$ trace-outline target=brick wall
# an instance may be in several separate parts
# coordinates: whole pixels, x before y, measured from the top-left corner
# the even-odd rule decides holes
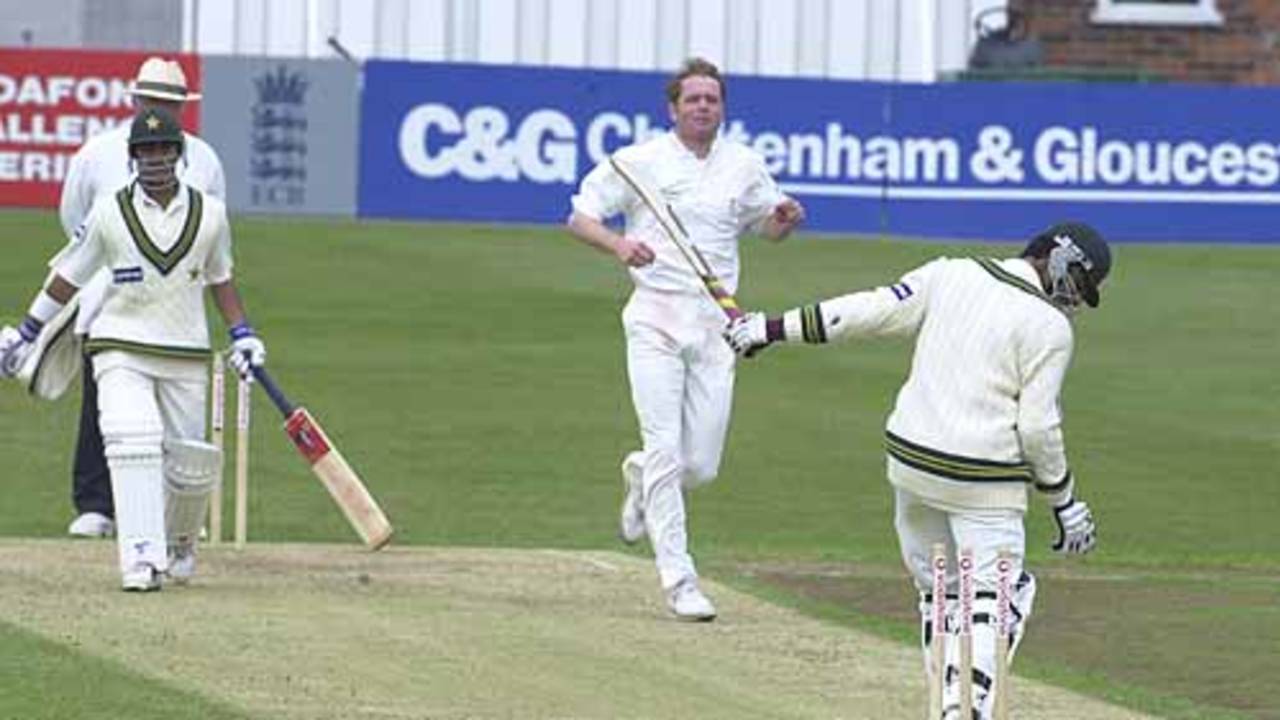
[[[1217,9],[1224,19],[1222,26],[1198,27],[1094,24],[1089,19],[1096,5],[1095,0],[1009,0],[1010,8],[1024,13],[1031,36],[1039,39],[1044,48],[1046,66],[1116,70],[1136,70],[1173,81],[1265,85],[1280,85],[1280,0],[1217,0]]]

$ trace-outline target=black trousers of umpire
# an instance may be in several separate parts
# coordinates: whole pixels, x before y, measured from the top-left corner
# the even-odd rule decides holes
[[[97,512],[114,519],[114,509],[109,470],[106,462],[103,438],[100,431],[97,386],[94,376],[92,359],[85,355],[82,370],[82,398],[78,437],[73,470],[72,501],[78,513]]]

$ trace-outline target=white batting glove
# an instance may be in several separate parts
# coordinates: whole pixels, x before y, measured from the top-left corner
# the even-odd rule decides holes
[[[1070,496],[1066,503],[1054,507],[1054,515],[1058,530],[1058,538],[1051,549],[1062,554],[1087,554],[1096,544],[1096,525],[1087,504]]]
[[[252,328],[246,323],[239,323],[229,330],[232,341],[230,353],[228,361],[239,376],[244,379],[252,381],[252,368],[265,365],[266,349],[261,339],[257,337]]]
[[[770,344],[767,336],[766,315],[760,312],[750,312],[729,322],[723,334],[724,338],[739,356],[748,357],[752,355]]]
[[[0,377],[14,377],[34,347],[34,342],[38,338],[41,326],[37,321],[27,317],[17,329],[6,325],[0,332]]]

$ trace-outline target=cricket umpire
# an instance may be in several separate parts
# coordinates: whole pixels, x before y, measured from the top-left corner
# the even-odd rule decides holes
[[[930,625],[931,546],[945,544],[952,569],[960,547],[974,552],[976,597],[973,607],[973,678],[975,718],[990,718],[996,646],[996,563],[1000,551],[1012,553],[1017,581],[1009,609],[1012,620],[1009,660],[1022,636],[1036,592],[1035,578],[1023,570],[1028,487],[1047,501],[1059,530],[1053,549],[1064,554],[1083,554],[1095,547],[1095,524],[1089,507],[1074,496],[1075,481],[1066,459],[1059,394],[1073,350],[1073,318],[1082,307],[1100,304],[1100,286],[1112,266],[1109,246],[1092,227],[1075,222],[1058,224],[1034,236],[1018,258],[938,258],[905,274],[897,283],[800,307],[773,318],[753,312],[730,324],[725,336],[740,354],[780,341],[820,343],[852,338],[915,336],[910,374],[899,392],[885,432],[887,477],[895,492],[895,524],[902,557],[918,591],[925,665],[933,635]],[[959,705],[956,658],[950,656],[943,716],[953,717]],[[948,633],[958,628],[955,572],[948,576]]]
[[[78,437],[72,476],[72,500],[77,514],[67,530],[72,536],[103,537],[113,534],[115,514],[110,481],[98,419],[98,396],[91,357],[85,356],[82,376],[82,400]],[[129,183],[136,173],[136,165],[130,156],[128,144],[130,124],[123,123],[114,129],[98,134],[86,142],[72,157],[62,188],[60,203],[60,220],[67,238],[73,238],[78,227],[85,221],[96,198],[103,193],[112,193]],[[159,107],[178,118],[185,103],[202,97],[188,89],[186,77],[177,61],[152,56],[142,63],[129,89],[137,112]],[[185,132],[184,152],[175,169],[181,181],[220,200],[226,200],[225,177],[219,157],[206,142]],[[78,295],[79,308],[75,332],[83,337],[100,308],[108,279],[105,270],[87,284]],[[65,250],[49,263],[54,266]]]

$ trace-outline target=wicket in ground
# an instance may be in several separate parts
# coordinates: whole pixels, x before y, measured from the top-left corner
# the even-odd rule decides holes
[[[958,651],[959,718],[973,718],[973,631],[975,590],[974,559],[972,550],[964,547],[957,552],[957,610],[959,614],[953,635],[947,619],[947,578],[948,560],[946,544],[938,543],[932,547],[930,562],[931,575],[928,718],[938,720],[943,717],[947,670],[947,644],[953,636],[959,644]],[[1010,677],[1008,660],[1011,619],[1013,554],[1002,550],[997,554],[996,571],[996,616],[987,620],[995,623],[996,639],[991,704],[993,720],[1007,720]]]
[[[247,521],[250,419],[251,411],[250,383],[239,377],[236,386],[236,405],[237,415],[236,430],[234,541],[237,548],[243,547],[247,540]],[[211,394],[210,426],[212,443],[220,449],[224,448],[227,385],[226,380],[226,363],[222,353],[215,352],[212,359],[210,384]],[[208,524],[209,544],[220,544],[223,538],[222,518],[223,512],[223,483],[220,477],[211,496]]]

